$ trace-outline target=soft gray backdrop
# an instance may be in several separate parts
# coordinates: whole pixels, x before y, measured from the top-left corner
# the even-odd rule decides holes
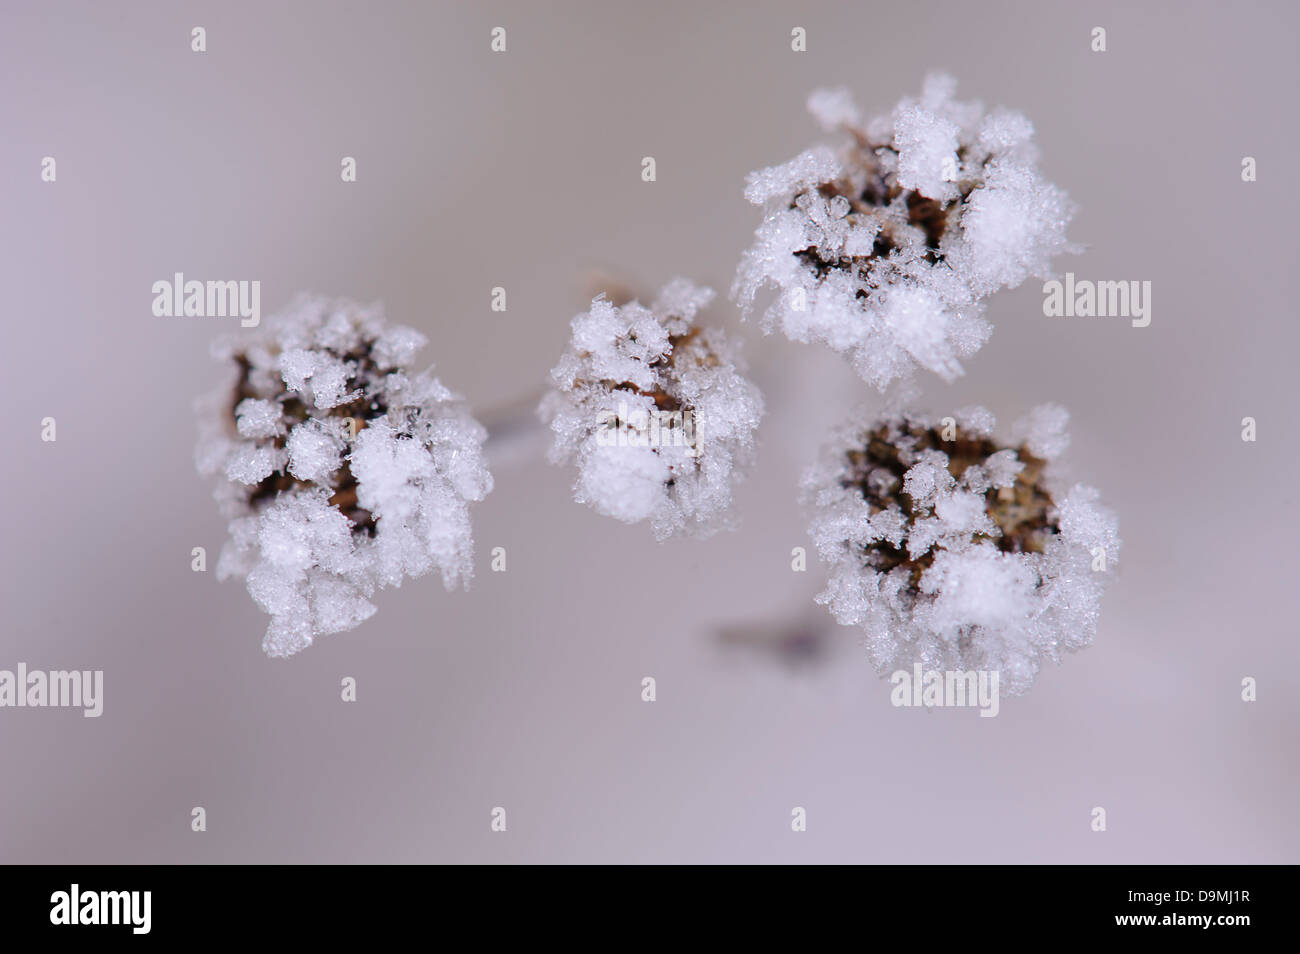
[[[2,667],[104,669],[105,713],[0,709],[0,861],[459,861],[1273,862],[1297,860],[1296,394],[1296,13],[1293,5],[968,3],[7,4],[0,16],[0,276],[6,293]],[[931,409],[984,402],[1005,420],[1046,399],[1074,412],[1068,467],[1119,511],[1125,547],[1095,645],[1002,706],[1001,716],[896,709],[844,630],[826,664],[798,669],[719,645],[719,628],[805,620],[821,572],[791,573],[790,548],[808,544],[793,493],[822,435],[866,389],[837,358],[742,325],[725,302],[713,314],[741,336],[769,402],[758,469],[738,497],[741,530],[702,542],[654,543],[648,528],[607,521],[568,499],[571,478],[525,445],[496,465],[497,490],[474,513],[480,573],[471,592],[449,594],[431,577],[379,595],[377,617],[286,662],[260,655],[264,619],[241,586],[190,571],[190,548],[219,549],[225,527],[192,464],[192,399],[218,379],[206,347],[223,322],[152,317],[150,284],[179,270],[194,278],[261,279],[266,314],[301,289],[385,301],[390,315],[429,334],[428,360],[483,413],[534,395],[560,351],[594,268],[650,290],[677,273],[725,289],[759,216],[740,196],[746,171],[787,159],[819,136],[802,103],[814,86],[848,84],[868,114],[887,109],[935,67],[955,73],[961,94],[1025,110],[1036,124],[1046,171],[1082,205],[1072,233],[1089,251],[1064,265],[1083,278],[1152,280],[1153,322],[1045,320],[1037,283],[992,299],[994,336],[955,386],[924,380]],[[508,313],[488,310],[493,285],[509,289]],[[658,183],[640,182],[641,156],[657,157]],[[358,158],[359,182],[340,182],[342,156]],[[1259,182],[1240,182],[1242,156],[1258,158]],[[487,571],[493,546],[508,549],[508,572]],[[490,53],[489,30],[507,27],[508,52]],[[39,181],[43,155],[57,157],[58,183]],[[508,809],[508,833],[488,830],[493,806]],[[1108,29],[1109,52],[1089,51],[1092,27]],[[642,676],[658,679],[658,702],[640,702]],[[1259,702],[1239,700],[1245,675],[1259,679]],[[1239,440],[1245,415],[1259,419],[1258,443]],[[358,702],[339,701],[342,677],[358,679]],[[194,25],[207,28],[208,53],[189,51]],[[790,52],[791,27],[808,30],[808,52]],[[39,441],[44,416],[58,418],[57,443]],[[794,805],[808,809],[808,832],[790,832]],[[1092,807],[1107,808],[1109,831],[1090,831]],[[190,808],[202,805],[209,830],[190,832]]]

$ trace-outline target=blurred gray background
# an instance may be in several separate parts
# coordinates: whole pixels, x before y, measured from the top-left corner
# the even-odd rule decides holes
[[[0,860],[11,862],[707,862],[1295,862],[1297,857],[1296,391],[1296,9],[1291,5],[987,3],[124,4],[8,2],[0,16],[0,182],[6,417],[0,667],[104,669],[104,716],[54,709],[0,709]],[[738,532],[656,545],[647,526],[623,526],[570,502],[572,472],[551,467],[529,446],[495,464],[496,490],[474,513],[479,572],[471,592],[446,593],[432,576],[380,594],[374,619],[284,662],[260,654],[265,619],[240,585],[190,571],[191,547],[218,553],[225,526],[192,463],[192,400],[220,378],[207,345],[230,321],[153,318],[151,283],[171,277],[261,279],[265,315],[302,290],[385,302],[390,318],[425,331],[439,375],[482,415],[537,395],[598,268],[651,292],[676,273],[724,290],[760,216],[740,195],[748,170],[785,160],[820,137],[802,104],[814,86],[849,85],[866,114],[887,110],[935,67],[955,74],[961,96],[1022,109],[1034,120],[1047,174],[1082,206],[1071,233],[1088,252],[1061,264],[1082,278],[1153,281],[1153,321],[1044,319],[1040,282],[992,299],[993,337],[954,386],[922,380],[931,410],[984,402],[1005,422],[1046,399],[1073,411],[1069,475],[1097,486],[1120,515],[1124,547],[1095,643],[987,720],[973,712],[896,709],[847,630],[834,629],[824,661],[800,667],[721,644],[719,631],[829,620],[812,602],[823,573],[791,573],[790,548],[808,545],[795,485],[828,428],[868,391],[839,358],[743,324],[725,300],[712,314],[740,337],[768,400],[758,468],[738,495]],[[341,157],[357,157],[358,182],[340,182]],[[1259,679],[1259,702],[1240,701],[1242,677]],[[491,27],[507,28],[507,53],[489,51]],[[494,285],[508,288],[508,312],[488,309]],[[790,832],[791,807],[807,808],[808,832]],[[1259,182],[1240,181],[1244,155],[1258,158]],[[1089,51],[1092,27],[1108,29],[1108,52]],[[508,809],[508,832],[489,831],[492,807]],[[643,155],[657,158],[658,182],[639,180]],[[1242,417],[1258,418],[1259,441],[1241,442]],[[190,52],[191,27],[206,28],[208,52]],[[57,183],[39,181],[44,155],[57,158]],[[342,677],[358,680],[358,702],[340,702]],[[507,548],[507,573],[488,571],[495,546]],[[57,443],[39,440],[43,417],[58,419]],[[1108,810],[1108,832],[1090,831],[1092,807]],[[191,807],[207,809],[207,832],[190,831]],[[790,51],[792,27],[807,29],[807,53]],[[645,675],[659,684],[654,705],[639,700]]]

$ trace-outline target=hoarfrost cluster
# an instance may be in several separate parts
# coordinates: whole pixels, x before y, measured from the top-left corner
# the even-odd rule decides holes
[[[273,657],[295,654],[321,635],[351,629],[374,613],[374,591],[437,570],[449,590],[470,580],[473,546],[468,507],[493,489],[481,452],[487,432],[431,373],[411,371],[425,337],[350,302],[304,297],[256,329],[218,343],[215,353],[231,367],[228,385],[204,402],[198,468],[223,478],[216,495],[231,523],[216,575],[245,578],[251,596],[271,617],[262,648]],[[955,100],[953,79],[933,73],[917,99],[903,99],[889,115],[865,123],[846,91],[814,92],[808,106],[839,145],[821,145],[748,177],[745,196],[765,213],[730,292],[749,316],[764,288],[776,290],[762,322],[796,341],[822,343],[849,357],[863,380],[881,391],[925,369],[950,382],[991,334],[983,301],[998,290],[1050,274],[1052,257],[1075,249],[1064,236],[1074,209],[1066,194],[1040,176],[1030,122],[1018,113]],[[876,669],[996,670],[1007,693],[1026,692],[1043,664],[1092,642],[1104,583],[1119,554],[1118,524],[1089,486],[1059,486],[1050,465],[1068,445],[1065,409],[1044,404],[1018,423],[1012,444],[997,442],[991,413],[974,406],[940,422],[898,411],[844,428],[802,480],[812,538],[830,574],[819,599],[841,624],[860,627]],[[729,524],[734,489],[751,461],[764,402],[723,332],[696,324],[714,292],[674,278],[649,307],[597,298],[571,322],[571,337],[538,410],[552,432],[551,462],[577,465],[574,499],[625,523],[648,522],[658,540],[683,532],[705,535]]]
[[[245,577],[250,595],[271,617],[262,647],[270,656],[288,656],[308,646],[317,636],[351,629],[376,612],[370,598],[376,590],[438,569],[448,590],[472,576],[472,535],[467,504],[483,499],[493,486],[480,451],[487,433],[430,371],[414,373],[410,366],[426,339],[412,328],[387,325],[379,308],[305,296],[252,331],[243,331],[216,344],[214,354],[230,365],[230,382],[204,402],[197,462],[201,473],[223,477],[215,495],[231,525],[217,567],[218,578]]]
[[[1072,249],[1064,234],[1074,208],[1063,191],[1041,178],[1029,120],[1019,113],[1000,109],[986,112],[980,103],[954,101],[955,81],[936,73],[926,78],[920,99],[903,99],[890,114],[865,123],[846,91],[817,91],[808,106],[825,129],[842,135],[841,146],[816,146],[783,165],[752,172],[747,181],[746,199],[765,208],[765,217],[738,270],[731,294],[749,315],[761,288],[774,285],[777,294],[763,317],[766,329],[780,328],[792,340],[823,343],[849,357],[860,376],[879,390],[924,368],[950,381],[962,373],[961,360],[975,353],[991,334],[982,299],[1001,288],[1013,288],[1032,276],[1047,277],[1052,256]]]
[[[1095,632],[1103,583],[1119,553],[1117,522],[1098,502],[1098,492],[1080,484],[1061,492],[1049,475],[1049,463],[1066,448],[1068,414],[1060,406],[1044,404],[1016,425],[1017,443],[1005,448],[993,439],[994,418],[985,408],[967,408],[942,425],[913,414],[893,414],[865,427],[846,428],[803,479],[804,497],[814,513],[809,532],[831,572],[827,588],[819,597],[841,624],[861,627],[872,663],[883,673],[920,664],[928,670],[1000,670],[1003,689],[1016,695],[1030,688],[1042,662],[1088,646]]]
[[[551,374],[552,387],[539,410],[554,434],[550,457],[554,463],[577,462],[575,500],[627,523],[649,520],[659,540],[685,529],[704,535],[727,524],[733,488],[753,454],[753,435],[764,409],[758,389],[742,375],[736,352],[720,330],[697,327],[697,313],[711,301],[714,292],[678,278],[667,285],[648,309],[636,301],[618,307],[602,296],[572,322],[571,344]]]

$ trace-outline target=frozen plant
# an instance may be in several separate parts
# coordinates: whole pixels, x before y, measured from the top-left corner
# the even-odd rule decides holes
[[[472,538],[468,504],[483,499],[493,486],[480,449],[487,434],[459,400],[428,371],[413,373],[412,362],[427,339],[412,328],[387,325],[379,308],[305,296],[252,331],[242,331],[216,344],[213,353],[230,367],[230,379],[201,406],[200,473],[224,477],[215,494],[231,525],[218,562],[217,578],[245,577],[251,597],[271,616],[262,647],[271,656],[292,656],[321,635],[349,630],[376,612],[369,599],[376,590],[438,569],[448,590],[472,576]]]
[[[920,99],[903,99],[890,114],[865,123],[846,90],[818,91],[810,97],[809,108],[827,131],[840,134],[839,146],[819,145],[782,165],[753,172],[747,179],[746,199],[765,208],[765,217],[741,262],[731,292],[748,316],[762,287],[775,286],[776,295],[763,317],[766,331],[779,327],[791,340],[822,343],[849,356],[859,375],[878,390],[925,367],[949,382],[962,373],[961,360],[978,351],[990,334],[982,300],[1000,288],[1014,288],[1031,276],[1047,277],[1053,255],[1074,250],[1064,235],[1074,210],[1065,193],[1040,176],[1030,121],[1019,113],[954,100],[955,81],[944,75],[927,76]]]
[[[938,424],[913,414],[891,414],[869,425],[846,428],[803,479],[804,496],[814,513],[809,533],[830,571],[828,586],[818,598],[841,624],[861,627],[871,661],[882,674],[919,664],[933,670],[997,670],[1004,690],[1016,695],[1031,687],[1041,663],[1088,646],[1095,632],[1103,584],[1118,556],[1119,542],[1116,518],[1098,504],[1098,492],[1080,484],[1064,490],[1049,475],[1049,465],[1068,445],[1066,409],[1044,404],[1016,425],[1017,443],[1003,447],[992,438],[994,418],[985,408],[969,408]]]
[[[764,410],[759,390],[741,374],[737,353],[719,330],[696,327],[696,313],[713,299],[713,292],[677,278],[668,284],[648,309],[635,300],[619,307],[599,295],[589,310],[573,319],[571,344],[550,376],[553,389],[544,398],[539,412],[554,433],[550,459],[559,464],[577,461],[575,500],[627,523],[649,520],[659,540],[686,529],[703,535],[726,525],[734,487],[753,453],[755,429]]]

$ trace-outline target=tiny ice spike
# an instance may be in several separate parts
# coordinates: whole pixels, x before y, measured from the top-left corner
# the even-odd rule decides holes
[[[1116,518],[1098,503],[1098,491],[1078,484],[1063,493],[1048,476],[1049,463],[1068,445],[1066,410],[1056,405],[1042,405],[1017,424],[1018,444],[1003,448],[992,438],[993,416],[982,407],[967,408],[938,424],[913,414],[892,414],[870,425],[845,428],[803,480],[804,498],[814,511],[810,533],[831,574],[826,590],[818,596],[841,624],[862,627],[868,653],[878,672],[887,673],[921,664],[927,670],[998,670],[1003,691],[1018,695],[1031,687],[1042,662],[1088,646],[1095,632],[1103,583],[1111,574],[1120,546]]]
[[[792,341],[821,342],[850,357],[861,378],[880,390],[924,367],[949,382],[964,372],[960,360],[977,352],[991,334],[982,300],[999,289],[1016,287],[1031,276],[1048,277],[1053,255],[1076,250],[1064,237],[1074,209],[1064,192],[1040,177],[1030,121],[1018,113],[954,101],[955,82],[944,74],[927,76],[920,100],[903,99],[889,115],[864,124],[847,91],[817,91],[808,105],[825,129],[842,134],[840,147],[816,146],[783,165],[754,172],[747,178],[746,199],[765,208],[765,217],[740,265],[730,294],[749,316],[760,288],[773,285],[778,293],[763,317],[766,331],[779,327]]]
[[[695,327],[696,313],[713,299],[713,292],[677,278],[668,284],[648,309],[635,301],[618,307],[599,295],[588,311],[573,319],[571,345],[551,374],[553,387],[539,409],[555,436],[549,456],[554,463],[578,462],[575,499],[628,524],[648,520],[659,541],[684,529],[703,536],[727,525],[733,487],[752,457],[755,430],[764,410],[759,390],[740,373],[737,353],[719,330]]]
[[[201,474],[225,477],[215,492],[231,532],[218,561],[217,578],[245,577],[251,597],[272,617],[262,645],[266,654],[281,658],[301,651],[318,636],[352,629],[376,611],[369,599],[377,589],[438,569],[448,590],[471,578],[473,549],[468,503],[483,500],[493,483],[480,451],[487,432],[430,372],[412,373],[410,364],[427,339],[412,328],[386,325],[379,307],[304,296],[253,331],[242,331],[214,345],[214,355],[230,366],[230,380],[201,404],[201,438],[196,459]]]

